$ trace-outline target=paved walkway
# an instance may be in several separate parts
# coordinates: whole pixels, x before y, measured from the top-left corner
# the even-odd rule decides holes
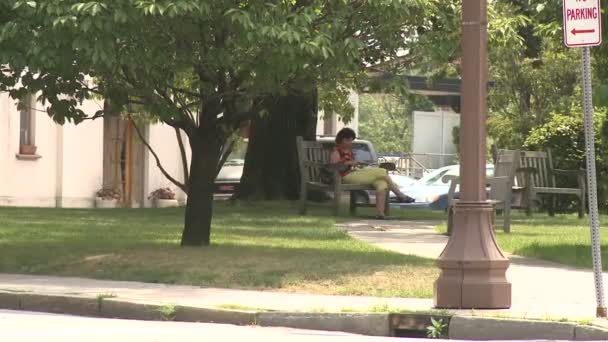
[[[184,286],[60,277],[0,274],[0,292],[31,292],[45,294],[93,297],[103,294],[112,294],[119,299],[143,303],[168,304],[216,308],[244,307],[291,311],[339,311],[346,308],[366,310],[372,306],[387,305],[391,307],[413,310],[430,310],[433,304],[431,299],[386,298],[351,296],[333,296],[260,291],[252,291]],[[521,318],[593,318],[595,313],[594,285],[592,272],[573,269],[552,263],[513,256],[507,275],[513,286],[513,305],[510,310],[478,311],[474,313],[491,315],[500,314]],[[361,221],[340,225],[353,236],[383,248],[403,253],[435,258],[439,255],[448,238],[435,232],[434,222]],[[468,309],[462,313],[471,314]]]
[[[596,305],[593,271],[580,270],[554,263],[510,255],[511,264],[507,272],[507,278],[512,284],[512,308],[508,310],[499,310],[490,312],[504,312],[516,317],[533,317],[559,319],[564,317],[577,318],[594,318]],[[369,220],[342,224],[341,228],[346,230],[354,237],[380,247],[402,253],[437,259],[448,241],[448,237],[438,233],[433,229],[438,222],[414,221],[403,222],[395,221],[373,221]],[[608,280],[608,273],[603,276]]]

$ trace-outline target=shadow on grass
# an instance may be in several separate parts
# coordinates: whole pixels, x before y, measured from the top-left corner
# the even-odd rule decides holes
[[[323,246],[313,248],[269,246],[264,244],[246,245],[235,243],[220,243],[204,248],[180,248],[173,245],[127,245],[123,246],[85,245],[57,242],[22,242],[12,244],[1,244],[3,258],[0,262],[0,272],[57,275],[176,284],[247,289],[324,288],[322,292],[333,293],[387,295],[420,296],[383,283],[381,274],[398,279],[409,279],[413,287],[430,288],[432,283],[424,280],[429,274],[434,275],[434,260],[388,252],[364,246],[360,249],[352,250]],[[377,289],[369,290],[370,284]]]
[[[252,205],[218,205],[212,229],[212,245],[204,248],[179,248],[184,209],[143,210],[139,209],[96,210],[16,209],[0,209],[0,272],[77,276],[103,279],[126,280],[249,289],[276,289],[333,294],[361,294],[385,296],[429,297],[432,292],[432,283],[437,273],[433,260],[403,255],[378,249],[353,239],[334,228],[335,219],[330,216],[317,216],[313,209],[310,216],[301,217],[294,215],[288,203],[271,204],[264,203]]]

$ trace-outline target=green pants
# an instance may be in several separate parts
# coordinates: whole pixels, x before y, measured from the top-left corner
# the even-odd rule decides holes
[[[388,184],[386,180],[387,172],[384,168],[370,167],[367,168],[361,169],[353,171],[343,177],[344,183],[350,184],[369,185],[373,185],[376,191],[386,191],[388,188]]]

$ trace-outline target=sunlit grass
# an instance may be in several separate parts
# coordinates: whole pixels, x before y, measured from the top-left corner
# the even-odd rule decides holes
[[[334,227],[335,221],[327,205],[313,205],[308,216],[297,216],[295,203],[273,202],[232,205],[226,202],[216,203],[212,234],[212,245],[204,248],[179,248],[183,219],[183,209],[122,209],[86,210],[0,208],[0,272],[42,274],[195,285],[200,286],[274,290],[332,294],[415,297],[430,297],[437,271],[432,260],[385,251],[353,239]],[[422,219],[429,214],[416,213],[412,219]],[[397,216],[409,216],[405,211],[394,211]]]
[[[514,213],[512,217],[511,234],[504,234],[501,229],[496,230],[497,241],[502,249],[510,253],[522,256],[531,257],[581,268],[592,268],[591,243],[589,221],[588,217],[580,219],[574,214],[563,214],[551,217],[543,213],[535,213],[532,217],[528,217],[521,213]],[[600,228],[603,269],[608,271],[608,228]],[[602,214],[599,221],[608,223],[608,216]],[[439,229],[445,232],[445,225]],[[497,228],[501,228],[501,224],[499,221]]]

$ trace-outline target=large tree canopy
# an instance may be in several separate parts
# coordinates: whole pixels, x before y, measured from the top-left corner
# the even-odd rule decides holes
[[[103,97],[116,111],[128,104],[136,104],[152,116],[187,133],[192,151],[183,245],[209,244],[213,183],[218,166],[231,141],[230,137],[242,123],[263,112],[269,98],[318,85],[335,90],[356,86],[363,78],[365,65],[390,58],[406,47],[407,39],[423,20],[432,3],[424,0],[325,1],[321,0],[246,1],[228,0],[108,0],[90,1],[68,0],[0,0],[0,90],[8,91],[16,100],[27,93],[39,93],[41,99],[49,104],[48,114],[58,123],[75,122],[102,116],[105,112],[85,113],[78,108],[79,101],[95,96]],[[345,91],[335,91],[336,96],[326,103],[346,102]]]
[[[569,113],[573,102],[578,102],[577,91],[579,68],[579,50],[563,47],[561,24],[561,3],[556,0],[499,0],[488,3],[488,29],[489,79],[493,84],[489,94],[488,120],[489,134],[496,144],[503,148],[517,148],[521,147],[530,131],[550,120],[551,113]],[[426,26],[421,28],[420,35],[412,52],[414,61],[420,61],[416,66],[425,72],[439,76],[460,76],[460,50],[459,40],[461,27],[460,13],[461,0],[448,0],[437,5],[435,14]]]

